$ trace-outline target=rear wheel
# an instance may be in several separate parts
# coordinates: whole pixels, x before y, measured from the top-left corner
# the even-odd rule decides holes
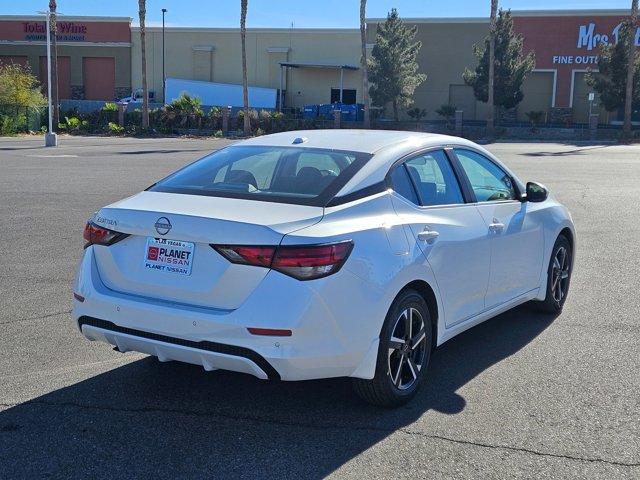
[[[536,302],[537,308],[542,311],[548,313],[556,314],[561,312],[567,297],[571,278],[573,253],[570,242],[564,235],[560,235],[557,239],[554,246],[548,267],[547,278],[547,287],[545,300],[541,302]]]
[[[353,379],[354,388],[357,394],[367,402],[378,406],[393,407],[405,404],[415,395],[424,379],[430,358],[432,343],[431,317],[427,305],[422,296],[412,289],[401,293],[395,300],[386,317],[381,333],[375,376],[372,380]]]

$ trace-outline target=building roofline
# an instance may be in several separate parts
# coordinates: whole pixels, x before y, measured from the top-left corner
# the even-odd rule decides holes
[[[630,13],[629,9],[588,9],[578,10],[559,9],[557,10],[511,10],[512,17],[543,17],[566,16],[578,17],[583,16],[628,16]],[[488,23],[490,17],[401,17],[405,23]],[[366,23],[381,23],[385,21],[387,17],[381,18],[367,18]]]
[[[61,22],[66,21],[89,22],[126,22],[131,23],[133,19],[129,17],[93,16],[68,16],[60,13],[57,20]],[[44,21],[44,15],[0,15],[0,21]]]
[[[247,33],[285,33],[302,34],[325,33],[349,33],[360,32],[359,28],[270,28],[247,28]],[[191,33],[239,33],[241,28],[233,27],[206,27],[168,26],[164,28],[166,33],[174,32]],[[150,27],[148,25],[145,29],[146,32],[162,32],[162,26],[156,26]],[[138,25],[130,27],[132,31],[139,32],[140,27]]]

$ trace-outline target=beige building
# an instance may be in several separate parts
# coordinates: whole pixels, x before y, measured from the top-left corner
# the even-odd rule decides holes
[[[540,10],[536,11],[513,11],[514,29],[524,37],[524,52],[535,52],[536,68],[526,79],[523,86],[524,98],[514,112],[518,120],[527,121],[526,112],[543,111],[549,121],[567,123],[586,123],[590,112],[598,115],[601,123],[619,120],[620,112],[607,112],[600,108],[597,94],[590,100],[592,89],[585,81],[587,70],[597,71],[597,59],[601,45],[616,42],[620,24],[627,14],[627,10]],[[472,88],[464,84],[462,75],[466,68],[474,69],[477,61],[473,53],[473,45],[481,43],[488,33],[488,18],[404,18],[404,23],[417,26],[416,39],[422,42],[418,60],[421,71],[427,74],[427,79],[415,92],[415,105],[428,111],[428,118],[437,118],[436,110],[443,104],[451,104],[464,111],[465,120],[486,119],[487,105],[475,99]],[[374,43],[377,25],[386,19],[368,19],[368,41]]]
[[[619,113],[609,114],[599,107],[597,95],[590,100],[591,89],[585,81],[587,69],[597,70],[597,55],[601,44],[616,41],[619,25],[627,12],[618,10],[512,11],[515,30],[524,37],[524,51],[536,53],[536,68],[526,79],[523,87],[524,99],[511,114],[521,121],[527,121],[526,112],[543,111],[547,120],[557,123],[587,123],[589,112],[600,113],[601,123],[618,119]],[[362,102],[359,29],[247,29],[247,36],[249,85],[279,89],[282,81],[285,107],[299,108],[308,104],[332,103],[339,100],[341,76],[345,103]],[[438,119],[436,111],[442,104],[452,104],[463,111],[465,120],[482,120],[486,118],[487,105],[475,99],[472,88],[464,84],[462,75],[466,68],[474,68],[477,62],[473,52],[473,45],[482,42],[488,31],[488,18],[404,18],[404,23],[417,26],[417,38],[422,44],[418,60],[421,71],[427,74],[427,79],[415,92],[415,105],[428,111],[427,119]],[[169,77],[237,84],[242,82],[240,29],[168,27],[165,31],[165,76]],[[163,100],[162,46],[162,28],[147,28],[147,57],[149,88],[155,91],[157,100]],[[132,87],[141,87],[139,28],[132,28]],[[377,25],[385,19],[367,19],[368,52],[374,44]],[[282,63],[298,66],[285,69],[281,80]]]
[[[283,77],[284,105],[288,107],[301,107],[308,104],[330,103],[340,86],[341,71],[338,66],[358,67],[360,58],[359,29],[248,29],[246,38],[249,85],[279,89],[281,78],[281,62],[305,65],[295,68],[286,68]],[[242,84],[241,40],[239,29],[195,28],[165,28],[165,77],[190,79],[235,84]],[[149,88],[156,91],[157,99],[163,99],[162,50],[162,29],[154,27],[146,30],[147,65]],[[132,28],[132,83],[136,88],[141,86],[140,28]],[[345,95],[354,95],[357,102],[362,101],[360,70],[342,69]]]

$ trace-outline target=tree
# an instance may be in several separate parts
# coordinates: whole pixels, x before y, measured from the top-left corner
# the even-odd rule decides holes
[[[598,73],[588,72],[586,78],[587,83],[599,94],[600,100],[605,109],[610,112],[626,107],[627,79],[629,63],[629,53],[628,44],[629,40],[633,41],[635,37],[635,30],[627,19],[621,26],[617,44],[601,45],[598,60]],[[634,73],[631,81],[632,105],[640,105],[640,60],[636,58],[632,65]]]
[[[447,128],[453,128],[452,122],[455,117],[455,113],[457,108],[455,105],[447,104],[442,104],[436,111],[437,114],[445,119]]]
[[[41,92],[38,80],[31,72],[30,67],[13,64],[0,64],[0,135],[10,135],[28,129],[28,109],[46,105],[47,101]]]
[[[142,116],[142,128],[145,129],[149,127],[149,116],[148,93],[147,79],[146,58],[145,30],[146,0],[139,0],[139,10],[140,32],[141,51],[142,73],[142,87],[143,93]]]
[[[624,114],[624,124],[623,129],[625,136],[629,137],[631,134],[631,123],[633,96],[633,80],[635,72],[636,54],[635,35],[627,35],[627,42],[628,56],[626,82]],[[630,28],[633,33],[637,30],[638,18],[638,0],[632,0],[630,22]]]
[[[41,94],[40,85],[37,79],[32,73],[29,67],[15,64],[0,64],[0,104],[13,107],[32,108],[43,106],[47,104],[47,99]]]
[[[426,80],[426,75],[418,72],[417,56],[422,44],[418,41],[414,42],[417,27],[407,27],[400,18],[396,9],[392,9],[384,23],[379,25],[376,34],[376,42],[372,52],[372,59],[370,67],[370,79],[373,84],[370,88],[371,100],[378,106],[385,107],[388,103],[392,103],[394,118],[398,122],[400,107],[410,107],[413,103],[413,95],[416,88]]]
[[[244,123],[243,124],[245,137],[251,134],[251,128],[249,112],[248,87],[248,79],[246,53],[246,20],[248,5],[248,0],[241,0],[241,10],[240,27],[242,50],[242,63],[243,95],[244,116],[243,114]]]
[[[491,139],[494,135],[495,97],[495,57],[496,35],[496,15],[498,0],[491,0],[490,15],[489,46],[489,61],[488,84],[488,102],[489,110],[487,118],[487,134]]]
[[[59,122],[59,102],[58,83],[57,60],[57,16],[56,18],[57,5],[55,0],[49,0],[50,22],[50,29],[51,47],[52,51],[51,56],[51,85],[47,87],[50,88],[52,101],[52,122],[54,130],[56,130]]]
[[[513,22],[510,11],[500,10],[496,21],[495,34],[495,55],[494,62],[490,62],[490,35],[485,38],[484,43],[474,45],[474,53],[478,60],[478,64],[473,71],[466,69],[463,75],[465,83],[473,87],[475,97],[482,102],[489,103],[490,109],[487,125],[490,129],[489,121],[493,118],[489,94],[489,82],[490,64],[494,64],[495,72],[493,94],[494,107],[501,107],[507,109],[513,108],[521,102],[524,97],[522,90],[522,85],[526,77],[535,67],[535,55],[532,51],[524,57],[523,52],[523,37],[514,33]]]
[[[360,0],[360,23],[361,45],[362,53],[361,60],[363,91],[364,116],[363,120],[365,128],[370,128],[370,114],[369,93],[368,70],[368,66],[366,46],[366,0]]]
[[[414,107],[412,108],[407,110],[407,112],[406,112],[409,116],[411,118],[415,121],[416,121],[416,127],[418,130],[420,122],[423,118],[427,116],[428,113],[426,109],[422,109],[418,107]]]

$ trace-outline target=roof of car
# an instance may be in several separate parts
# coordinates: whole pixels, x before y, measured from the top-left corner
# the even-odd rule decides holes
[[[343,196],[383,181],[392,165],[400,158],[425,149],[449,146],[474,149],[490,158],[506,171],[510,173],[522,188],[521,182],[512,172],[487,150],[471,141],[463,138],[445,135],[419,132],[381,130],[334,129],[336,130],[315,130],[291,131],[256,137],[234,144],[238,146],[244,145],[267,146],[298,146],[306,148],[322,148],[373,154],[373,158],[366,163],[342,188],[336,196]]]
[[[401,143],[414,141],[422,147],[432,144],[435,146],[450,143],[455,137],[437,134],[403,131],[379,130],[335,129],[337,130],[313,130],[291,131],[256,137],[240,143],[238,145],[284,146],[296,146],[311,148],[329,148],[339,150],[368,153],[372,154],[386,147]]]

